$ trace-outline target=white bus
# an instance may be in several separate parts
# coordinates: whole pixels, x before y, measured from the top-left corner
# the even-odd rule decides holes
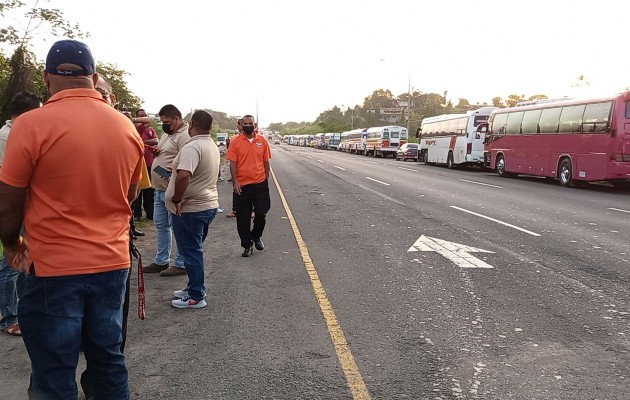
[[[485,107],[474,111],[469,111],[465,114],[447,114],[423,119],[421,126],[421,131],[419,151],[419,160],[424,163],[439,164],[445,164],[449,169],[459,165],[484,165],[484,141],[487,128],[477,129],[481,124],[486,124],[490,115],[498,107]]]
[[[349,131],[347,131],[341,134],[339,143],[339,147],[337,147],[337,150],[342,151],[346,153],[354,153],[357,147],[356,143],[361,141],[361,129],[356,129]]]
[[[394,158],[396,158],[397,149],[403,144],[407,143],[408,137],[408,133],[406,128],[399,126],[386,126],[382,127],[374,127],[367,129],[364,148],[362,149],[365,156],[371,155],[375,157],[381,155],[384,157],[390,155]]]

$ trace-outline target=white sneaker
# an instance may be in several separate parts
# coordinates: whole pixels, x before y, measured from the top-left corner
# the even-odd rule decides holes
[[[176,308],[182,309],[189,308],[195,308],[193,309],[203,308],[207,306],[206,300],[197,301],[187,296],[180,299],[176,299],[172,300],[172,306]]]

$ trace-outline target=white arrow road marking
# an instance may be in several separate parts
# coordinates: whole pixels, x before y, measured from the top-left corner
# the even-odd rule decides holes
[[[461,268],[495,268],[468,253],[494,253],[494,252],[443,240],[422,235],[407,251],[410,252],[424,251],[425,252],[434,251],[448,259]]]

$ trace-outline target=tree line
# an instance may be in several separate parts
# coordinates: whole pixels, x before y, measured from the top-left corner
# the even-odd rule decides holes
[[[322,112],[313,122],[302,122],[272,123],[268,126],[270,130],[279,131],[284,135],[301,134],[314,134],[322,132],[343,132],[355,128],[364,128],[396,124],[406,126],[409,121],[410,132],[415,132],[420,126],[421,121],[425,118],[445,114],[453,114],[462,113],[483,107],[493,106],[502,108],[515,106],[519,102],[530,100],[547,99],[547,95],[539,94],[529,96],[512,94],[504,99],[498,96],[492,99],[492,104],[471,104],[466,98],[459,98],[456,104],[448,98],[448,91],[441,94],[435,93],[425,93],[419,90],[410,93],[404,93],[396,96],[388,89],[377,89],[364,98],[363,104],[342,109],[336,105]],[[406,112],[407,104],[410,104],[410,112]]]

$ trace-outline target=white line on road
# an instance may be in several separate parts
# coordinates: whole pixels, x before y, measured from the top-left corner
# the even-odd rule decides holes
[[[342,167],[334,165],[336,166],[333,167],[344,171],[346,170],[346,169]]]
[[[368,163],[377,164],[377,162],[371,161],[365,161]]]
[[[499,220],[465,209],[456,206],[452,206],[450,207],[473,215],[478,216],[503,225],[509,227],[513,228],[533,236],[542,236],[539,234],[519,227]]]
[[[325,163],[324,162],[323,160],[318,160],[320,159],[316,160],[321,163]]]
[[[367,179],[384,185],[389,186],[390,186],[390,184],[370,177],[366,177]]]
[[[312,157],[311,156],[307,156],[307,158],[312,159]]]
[[[418,172],[418,170],[404,167],[397,167],[400,169],[410,171]]]
[[[489,184],[473,181],[468,180],[464,179],[460,179],[460,181],[474,184],[486,186],[503,189],[503,187],[495,185]]]
[[[610,210],[617,211],[625,213],[630,213],[630,211],[621,209],[613,208],[607,208]]]

